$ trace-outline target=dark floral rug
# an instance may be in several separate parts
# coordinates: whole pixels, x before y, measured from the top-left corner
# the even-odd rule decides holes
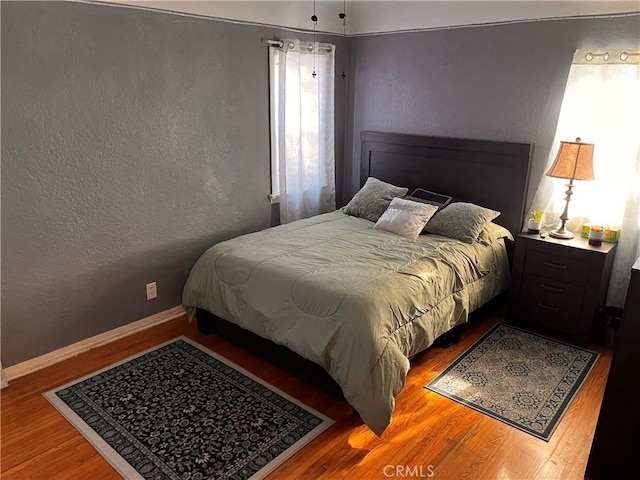
[[[125,478],[170,479],[254,479],[263,478],[335,422],[262,381],[248,372],[185,337],[181,337],[43,395],[64,415]]]
[[[548,441],[565,411],[596,361],[599,354],[575,346],[560,342],[506,324],[499,324],[494,327],[425,387],[444,396],[477,410],[542,439]]]

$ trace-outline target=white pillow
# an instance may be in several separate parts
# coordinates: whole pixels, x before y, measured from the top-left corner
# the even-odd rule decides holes
[[[417,239],[422,230],[429,220],[438,210],[438,206],[408,200],[396,197],[391,202],[389,206],[375,224],[373,228],[386,231],[412,239]]]

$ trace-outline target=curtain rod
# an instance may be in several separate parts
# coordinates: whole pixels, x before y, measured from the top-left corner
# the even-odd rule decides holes
[[[270,46],[281,48],[284,46],[284,42],[283,41],[279,41],[266,39],[262,39],[262,42]]]
[[[575,51],[572,63],[577,64],[631,64],[636,65],[640,64],[640,51],[633,49],[610,48],[610,49],[601,50],[579,49]]]
[[[284,48],[284,42],[285,41],[281,40],[261,39],[262,43],[263,43],[271,47]],[[318,51],[332,52],[333,47],[330,43],[323,47],[323,44],[318,42],[319,46]],[[300,41],[301,44],[313,44],[313,42]],[[293,44],[289,47],[293,49]]]

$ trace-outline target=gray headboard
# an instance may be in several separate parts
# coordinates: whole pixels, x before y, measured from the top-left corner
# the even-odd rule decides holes
[[[392,184],[409,187],[409,192],[418,187],[452,196],[456,200],[470,202],[500,211],[501,215],[493,221],[505,227],[515,234],[522,229],[533,148],[533,144],[404,134],[363,131],[361,135],[361,163],[360,182],[362,186],[368,177],[372,176]]]

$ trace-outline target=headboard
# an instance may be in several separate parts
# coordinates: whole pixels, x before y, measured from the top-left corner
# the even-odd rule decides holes
[[[500,211],[501,215],[493,221],[511,230],[515,235],[522,227],[528,186],[533,144],[404,134],[363,131],[361,135],[361,163],[360,182],[362,186],[369,175],[395,185],[408,187],[410,192],[417,187],[452,196],[456,200],[469,202]]]

